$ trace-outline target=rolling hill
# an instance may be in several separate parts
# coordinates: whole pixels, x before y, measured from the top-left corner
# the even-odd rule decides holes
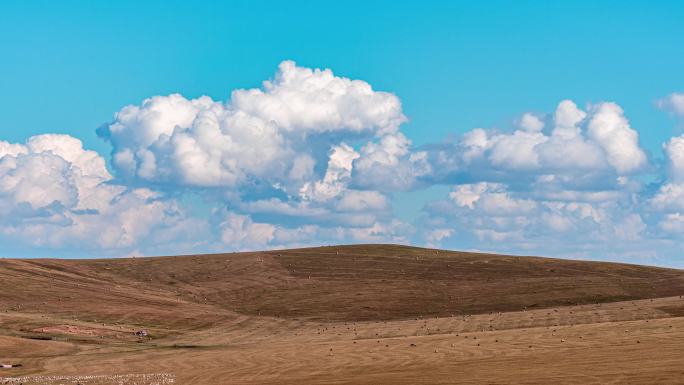
[[[175,380],[136,376],[169,375],[179,383],[197,384],[248,383],[469,383],[483,381],[490,383],[547,383],[551,382],[601,383],[611,376],[624,375],[622,381],[665,383],[682,373],[684,314],[684,271],[624,264],[470,253],[390,245],[353,245],[241,253],[143,258],[74,260],[48,259],[0,259],[0,362],[22,363],[22,367],[3,370],[0,374],[21,379],[26,384],[50,381],[38,376],[69,376],[64,383],[110,383],[112,375],[135,376],[120,383],[163,383]],[[652,334],[636,337],[622,330],[653,330]],[[657,366],[640,370],[633,364],[651,361]],[[657,349],[673,355],[659,360]],[[132,333],[143,330],[150,336],[140,337]],[[605,353],[605,368],[596,364]]]

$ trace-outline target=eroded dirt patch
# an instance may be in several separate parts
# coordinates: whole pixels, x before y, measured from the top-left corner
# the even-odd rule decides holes
[[[30,331],[37,333],[62,334],[82,336],[111,336],[119,334],[123,334],[122,333],[105,329],[98,329],[78,326],[70,325],[58,325],[54,326],[48,326],[36,328]]]

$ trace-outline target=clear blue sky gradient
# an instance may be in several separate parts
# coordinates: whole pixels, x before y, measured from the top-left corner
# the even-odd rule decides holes
[[[112,114],[123,106],[151,96],[179,92],[188,97],[207,95],[224,101],[235,88],[259,87],[262,80],[270,78],[279,62],[289,58],[306,67],[331,68],[337,75],[366,80],[376,89],[398,94],[410,121],[402,129],[416,145],[438,141],[477,127],[507,127],[514,117],[525,111],[551,112],[560,100],[569,98],[581,105],[588,102],[613,101],[621,105],[641,137],[641,144],[657,158],[661,158],[661,144],[677,131],[675,122],[653,105],[656,99],[684,88],[684,1],[633,2],[617,1],[291,1],[283,2],[261,1],[9,1],[0,2],[0,139],[22,143],[27,137],[45,132],[66,133],[82,139],[86,147],[108,156],[111,147],[95,135],[95,128],[112,119]],[[425,201],[447,191],[438,187],[412,195],[395,194],[395,212],[401,219],[414,216]]]
[[[656,152],[663,138],[670,136],[673,125],[653,104],[653,100],[683,87],[684,2],[631,3],[616,1],[572,1],[411,2],[391,1],[332,2],[310,1],[274,2],[76,1],[4,1],[0,7],[0,103],[2,110],[0,137],[14,142],[45,131],[68,133],[83,139],[87,147],[109,151],[93,130],[123,106],[153,95],[177,92],[192,97],[204,94],[224,100],[232,89],[257,86],[271,75],[279,62],[290,58],[305,66],[332,68],[337,74],[370,82],[376,89],[394,92],[401,98],[410,121],[404,129],[416,144],[441,140],[447,135],[477,127],[504,125],[522,111],[552,111],[558,101],[568,97],[580,103],[610,100],[622,105],[641,134],[644,147]]]

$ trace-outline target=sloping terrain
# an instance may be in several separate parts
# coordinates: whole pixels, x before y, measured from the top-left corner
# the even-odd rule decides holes
[[[149,379],[110,380],[122,383],[152,383],[149,376],[174,376],[177,383],[199,384],[246,383],[431,383],[558,383],[602,383],[611,376],[621,376],[620,383],[667,383],[684,374],[684,317],[684,271],[622,264],[455,252],[389,245],[354,245],[261,252],[169,257],[89,260],[0,260],[0,363],[22,363],[22,368],[1,369],[0,376],[22,377],[21,383],[52,383],[34,376],[147,375]],[[72,379],[54,383],[108,384],[106,377]],[[133,335],[144,329],[150,336]]]

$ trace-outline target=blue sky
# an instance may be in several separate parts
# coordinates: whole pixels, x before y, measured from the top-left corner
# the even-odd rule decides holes
[[[204,229],[173,247],[149,240],[172,219],[124,236],[127,242],[103,242],[98,246],[82,246],[69,231],[61,239],[36,238],[35,219],[60,217],[61,226],[74,227],[84,205],[42,198],[43,207],[18,193],[5,191],[5,237],[0,253],[10,256],[99,256],[256,248],[334,242],[391,241],[454,248],[681,265],[678,228],[665,220],[679,214],[678,202],[653,206],[661,188],[678,183],[676,165],[663,153],[663,144],[681,135],[682,119],[668,97],[684,90],[684,52],[682,46],[684,7],[680,2],[532,2],[510,1],[472,2],[257,2],[87,2],[11,1],[0,4],[0,140],[24,146],[29,138],[51,132],[80,139],[85,149],[96,151],[107,164],[106,184],[125,189],[124,195],[143,188],[161,195],[155,198],[189,227]],[[141,176],[138,169],[128,177],[110,158],[115,142],[95,133],[97,128],[115,121],[114,114],[127,105],[140,105],[147,98],[179,93],[189,100],[205,95],[226,104],[233,90],[259,88],[265,80],[273,79],[282,61],[294,60],[299,68],[330,69],[338,78],[359,79],[398,98],[405,121],[396,130],[410,142],[396,162],[424,153],[433,171],[413,175],[420,182],[377,186],[384,176],[367,176],[355,164],[343,188],[374,193],[388,202],[365,222],[321,201],[316,204],[299,193],[300,185],[279,190],[272,185],[291,183],[260,170],[246,173],[250,184],[227,182],[210,186],[181,178],[182,170],[167,175]],[[517,202],[534,202],[538,208],[560,203],[532,181],[551,175],[570,179],[580,172],[542,163],[533,172],[525,165],[498,170],[492,148],[487,156],[494,163],[462,164],[450,175],[435,175],[446,166],[431,160],[448,142],[450,157],[462,153],[461,137],[476,128],[513,133],[524,113],[532,113],[546,123],[543,130],[550,137],[554,128],[553,115],[561,101],[568,98],[589,115],[579,126],[585,131],[602,101],[619,104],[647,159],[632,168],[600,172],[576,191],[612,192],[614,202],[571,200],[574,205],[589,204],[603,214],[579,219],[539,210],[510,215],[476,234],[470,231],[483,223],[477,216],[494,217],[469,204],[430,211],[466,188]],[[315,171],[308,183],[324,180],[332,146],[348,144],[364,158],[362,148],[369,142],[381,142],[384,128],[371,121],[368,136],[343,130],[319,140],[307,139],[286,150],[297,151],[310,147]],[[250,202],[269,199],[319,210],[320,216],[285,215],[274,210],[246,208]],[[570,223],[555,234],[546,234],[544,225],[516,222],[514,217],[559,215]],[[614,228],[637,214],[644,226],[624,240]],[[231,225],[248,230],[252,224],[266,233],[262,238],[222,236]],[[640,185],[628,189],[599,182],[620,176]],[[591,247],[578,247],[564,239],[590,237]],[[271,232],[281,228],[300,234],[279,237]],[[615,250],[604,245],[624,241],[625,250]],[[442,237],[426,234],[426,229],[441,230]],[[400,175],[401,171],[387,169],[387,175]],[[478,223],[463,223],[464,215]],[[511,225],[527,229],[518,234]],[[12,181],[21,173],[16,165]]]

